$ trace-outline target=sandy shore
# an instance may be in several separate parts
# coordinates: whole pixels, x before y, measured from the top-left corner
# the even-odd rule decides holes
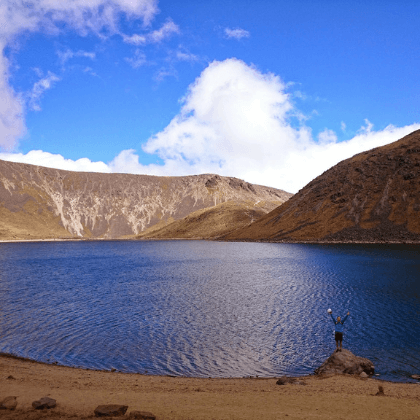
[[[399,419],[420,419],[420,384],[394,383],[348,376],[335,376],[320,378],[312,376],[301,378],[302,384],[276,385],[276,379],[214,379],[178,378],[86,370],[50,365],[4,356],[0,356],[0,400],[8,396],[17,396],[18,405],[15,411],[0,410],[1,419],[93,418],[95,408],[102,404],[123,404],[129,407],[126,415],[135,410],[152,412],[158,420],[173,419],[322,419]],[[35,411],[30,404],[44,396],[48,396],[57,400],[57,407],[48,411]],[[379,384],[384,387],[385,396],[376,396]]]

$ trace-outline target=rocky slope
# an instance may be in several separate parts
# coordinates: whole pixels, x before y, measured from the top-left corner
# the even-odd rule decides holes
[[[225,236],[224,239],[237,240],[359,242],[420,242],[420,129],[398,141],[360,154],[341,162],[318,177],[307,185],[288,201],[249,226]]]
[[[266,205],[259,207],[259,204],[255,205],[255,202],[234,202],[230,201],[218,205],[193,212],[181,220],[170,222],[165,224],[161,223],[156,224],[139,235],[138,238],[149,239],[215,239],[248,225],[266,214]]]
[[[159,222],[161,227],[169,221],[175,221],[183,218],[192,212],[227,202],[233,202],[240,206],[243,202],[244,211],[254,208],[259,212],[267,213],[288,199],[292,195],[281,190],[251,184],[235,178],[221,177],[217,175],[204,175],[180,177],[160,177],[141,175],[85,173],[72,172],[18,163],[0,161],[0,239],[79,238],[115,238],[137,235]]]

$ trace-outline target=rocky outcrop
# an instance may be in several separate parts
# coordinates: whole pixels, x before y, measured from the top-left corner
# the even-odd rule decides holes
[[[45,409],[51,409],[56,407],[56,400],[48,397],[44,397],[39,400],[35,401],[32,403],[32,407],[35,409],[40,409],[38,410]]]
[[[225,235],[226,240],[245,240],[303,242],[394,242],[420,242],[420,129],[398,141],[357,155],[341,162],[312,181],[285,203],[249,226]]]
[[[335,351],[320,367],[315,370],[315,375],[342,374],[360,375],[363,371],[368,375],[374,375],[374,364],[368,359],[356,356],[348,350],[344,349],[340,351]]]
[[[289,198],[291,194],[277,189],[251,184],[235,178],[223,177],[213,174],[179,177],[162,177],[142,175],[86,173],[72,172],[12,162],[0,161],[0,239],[63,238],[115,238],[138,235],[156,224],[163,228],[168,222],[179,220],[195,211],[216,206],[227,202],[242,203],[264,214],[272,210]]]
[[[128,408],[128,406],[124,405],[120,405],[113,404],[109,405],[101,405],[97,407],[94,411],[95,416],[98,417],[115,417],[124,416]]]

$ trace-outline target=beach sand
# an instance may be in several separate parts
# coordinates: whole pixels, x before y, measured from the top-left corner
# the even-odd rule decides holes
[[[128,406],[126,417],[132,411],[148,411],[154,414],[158,420],[171,419],[331,419],[399,419],[420,419],[420,384],[395,383],[342,375],[326,377],[307,376],[299,379],[303,384],[276,385],[276,379],[248,378],[233,379],[187,378],[133,374],[79,369],[46,364],[4,356],[0,357],[0,401],[9,396],[17,396],[18,405],[15,411],[0,410],[0,419],[50,419],[93,418],[96,406],[104,404],[120,404]],[[56,399],[57,407],[47,411],[33,410],[31,403],[45,396]],[[383,386],[385,396],[376,396],[379,385]]]

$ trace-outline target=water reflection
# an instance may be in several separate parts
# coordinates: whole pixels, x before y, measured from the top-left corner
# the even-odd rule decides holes
[[[419,247],[381,247],[232,243],[196,241],[162,242],[108,242],[0,244],[0,315],[0,351],[44,361],[55,361],[67,365],[106,369],[115,368],[128,371],[193,376],[269,376],[310,373],[334,350],[333,327],[325,308],[332,307],[337,314],[352,311],[346,327],[344,345],[356,353],[372,359],[384,378],[404,380],[420,365],[419,346],[420,328],[417,322],[420,308],[419,289],[420,256]]]

